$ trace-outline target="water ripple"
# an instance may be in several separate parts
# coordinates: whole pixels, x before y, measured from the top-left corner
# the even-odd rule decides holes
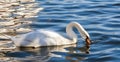
[[[37,1],[42,4],[39,5],[44,8],[44,10],[38,13],[38,19],[33,22],[30,26],[31,28],[40,29],[48,29],[56,31],[59,33],[63,33],[61,34],[66,35],[65,32],[66,34],[65,28],[68,23],[74,21],[78,22],[87,30],[91,37],[91,39],[93,42],[90,46],[89,50],[88,48],[87,50],[85,46],[84,47],[84,43],[80,36],[78,32],[76,32],[78,36],[78,40],[77,46],[71,47],[72,46],[63,47],[59,46],[61,47],[52,48],[50,47],[41,49],[36,51],[32,50],[31,53],[25,51],[25,53],[24,52],[16,53],[18,52],[9,53],[8,56],[10,56],[13,54],[17,54],[13,57],[19,57],[19,54],[26,54],[26,55],[22,55],[26,58],[23,59],[28,59],[27,55],[31,58],[38,56],[38,58],[34,58],[34,60],[39,58],[40,60],[42,59],[47,60],[44,62],[73,62],[82,62],[119,62],[119,57],[120,47],[119,49],[120,41],[120,28],[119,30],[120,24],[120,5],[119,0],[39,0]],[[25,49],[21,50],[19,51],[24,51],[24,50]],[[86,51],[90,53],[89,54],[87,53],[86,52]],[[38,61],[36,60],[36,62],[40,62]],[[43,57],[45,58],[42,58]]]

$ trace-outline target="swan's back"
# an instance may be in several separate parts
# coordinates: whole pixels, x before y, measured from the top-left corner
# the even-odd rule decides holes
[[[13,38],[12,39],[17,46],[26,47],[34,47],[47,46],[53,46],[58,45],[69,44],[73,43],[73,42],[66,38],[65,38],[59,34],[53,31],[43,30],[38,30],[25,34],[16,36]]]

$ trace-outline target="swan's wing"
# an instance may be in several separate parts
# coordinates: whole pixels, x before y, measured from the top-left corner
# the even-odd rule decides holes
[[[40,31],[33,31],[25,34],[14,36],[16,37],[12,37],[12,41],[14,41],[15,45],[18,46],[26,46],[24,47],[29,46],[27,47],[32,46],[36,47],[40,46],[44,46],[57,45],[57,42],[55,42],[59,39],[60,35],[55,32],[42,30],[38,30]]]
[[[28,44],[28,46],[33,44],[33,46],[36,41],[38,42],[38,38],[37,38],[39,34],[38,32],[34,31],[33,32],[25,33],[27,34],[18,35],[12,38],[12,40],[15,44],[17,46],[27,46]]]
[[[44,30],[39,30],[40,33],[43,34],[44,37],[42,38],[40,42],[44,41],[45,42],[46,42],[50,45],[61,45],[70,44],[74,42],[72,41],[69,39],[68,39],[65,37],[56,32],[52,31]],[[43,38],[44,38],[44,39],[43,40]]]
[[[62,36],[58,33],[54,31],[46,30],[40,29],[42,30],[37,30],[37,32],[38,32],[46,37],[58,37]]]
[[[29,46],[33,47],[46,46],[58,45],[69,44],[70,42],[65,38],[59,34],[55,32],[51,31],[42,30],[38,30],[38,31],[29,32],[29,33],[21,35],[16,36],[13,38],[12,39],[17,46],[26,46],[24,47],[28,46],[29,48]]]

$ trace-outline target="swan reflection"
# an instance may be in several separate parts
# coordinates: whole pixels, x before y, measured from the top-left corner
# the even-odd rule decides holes
[[[87,53],[85,52],[89,52],[89,48],[85,47],[87,46],[80,47],[76,47],[76,44],[72,45],[62,46],[48,47],[34,48],[17,48],[15,51],[9,52],[6,53],[5,56],[1,56],[0,59],[2,59],[2,61],[9,61],[13,62],[11,61],[20,62],[25,62],[29,61],[40,62],[40,61],[44,62],[48,62],[57,61],[59,62],[59,60],[66,61],[79,61],[84,59]]]
[[[79,62],[79,61],[84,60],[87,55],[86,54],[89,54],[89,49],[90,48],[89,45],[86,45],[82,47],[71,46],[71,47],[68,47],[64,49],[67,50],[68,52],[55,51],[55,52],[52,52],[53,54],[55,54],[55,55],[59,55],[59,57],[54,57],[50,59],[49,62],[52,62],[53,61],[61,62],[61,61],[70,61],[70,62],[73,61],[74,62],[75,61],[75,62]],[[65,57],[63,58],[63,57]],[[60,57],[61,56],[61,57]],[[55,58],[55,59],[54,59]],[[56,60],[57,59],[57,60]]]

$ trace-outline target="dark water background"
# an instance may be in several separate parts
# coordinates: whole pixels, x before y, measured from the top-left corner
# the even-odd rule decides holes
[[[34,21],[30,26],[35,29],[47,29],[55,31],[64,35],[66,35],[65,28],[68,23],[74,21],[78,22],[83,25],[83,27],[87,30],[91,37],[91,38],[93,41],[92,46],[91,44],[89,49],[85,45],[78,32],[77,31],[78,37],[78,43],[75,45],[71,45],[55,47],[46,47],[34,49],[27,49],[29,50],[24,49],[20,49],[20,51],[11,52],[7,54],[7,58],[8,57],[12,58],[13,61],[20,62],[119,62],[120,60],[120,19],[120,0],[40,0],[36,2],[40,2],[40,6],[44,8],[38,15],[37,21]],[[87,53],[85,52],[89,52],[89,54]]]

